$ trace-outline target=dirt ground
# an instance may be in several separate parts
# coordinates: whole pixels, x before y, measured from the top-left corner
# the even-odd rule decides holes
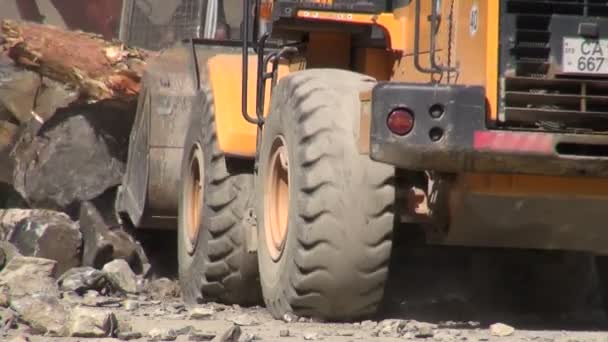
[[[507,294],[496,287],[488,289],[492,296],[501,296],[500,304],[489,306],[475,299],[480,286],[464,265],[471,255],[467,252],[448,250],[430,255],[425,252],[398,253],[387,289],[385,306],[381,314],[366,321],[340,324],[315,322],[302,318],[288,317],[284,320],[274,320],[263,307],[245,308],[212,303],[201,305],[204,317],[191,318],[193,308],[185,308],[179,298],[159,298],[144,293],[117,300],[99,297],[92,303],[82,298],[62,299],[66,304],[91,306],[95,310],[110,311],[116,315],[118,326],[130,325],[138,341],[166,340],[187,341],[309,341],[313,340],[336,341],[492,341],[557,341],[562,342],[589,341],[608,342],[608,320],[595,303],[589,301],[571,311],[558,312],[519,304],[535,302],[538,291],[550,291],[550,288],[538,289],[530,288],[524,292],[515,290]],[[83,338],[56,338],[32,335],[25,324],[19,324],[12,329],[5,328],[2,332],[2,340],[25,337],[32,341],[83,341]],[[232,340],[223,336],[236,325],[240,330],[240,338]],[[92,341],[108,341],[120,339],[85,339]],[[0,312],[5,321],[9,313],[5,310]],[[580,289],[585,288],[584,280],[580,278]],[[496,322],[506,325],[492,327]],[[569,276],[564,274],[564,283]],[[565,291],[561,296],[569,295]],[[164,335],[164,340],[157,335]]]

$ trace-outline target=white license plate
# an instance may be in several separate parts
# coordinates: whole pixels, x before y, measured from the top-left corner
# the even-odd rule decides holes
[[[608,39],[601,39],[597,40],[581,38],[563,38],[563,48],[562,73],[583,74],[608,75]]]

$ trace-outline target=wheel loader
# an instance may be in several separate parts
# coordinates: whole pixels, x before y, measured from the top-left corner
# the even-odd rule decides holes
[[[210,300],[243,305],[264,303],[276,319],[292,314],[331,320],[352,320],[375,314],[382,300],[395,230],[421,229],[426,244],[437,245],[586,252],[596,256],[597,268],[606,288],[608,237],[606,224],[608,197],[608,7],[604,1],[484,0],[182,0],[161,2],[172,9],[158,11],[155,27],[125,21],[123,39],[156,32],[169,40],[147,36],[149,46],[165,44],[159,58],[151,62],[145,74],[129,148],[129,159],[117,206],[125,220],[142,229],[177,229],[179,273],[183,298],[188,305]],[[126,1],[127,6],[154,17],[154,1]]]

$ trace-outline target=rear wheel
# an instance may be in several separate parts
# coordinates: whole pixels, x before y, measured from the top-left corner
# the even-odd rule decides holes
[[[356,319],[375,313],[382,300],[392,244],[394,189],[394,167],[374,162],[367,156],[359,154],[357,147],[359,127],[359,92],[372,88],[373,80],[364,76],[341,70],[309,70],[285,76],[274,90],[270,112],[264,130],[260,152],[260,167],[256,182],[258,233],[258,256],[263,293],[266,305],[275,318],[282,318],[286,313],[332,320]]]
[[[179,202],[178,243],[179,275],[184,301],[189,304],[195,304],[204,300],[218,301],[231,304],[249,305],[261,303],[261,292],[257,275],[257,263],[255,255],[247,252],[245,237],[247,229],[253,229],[247,222],[247,210],[252,206],[253,184],[253,162],[228,158],[218,149],[212,100],[211,95],[202,96],[192,115],[185,144],[182,164],[181,187]]]

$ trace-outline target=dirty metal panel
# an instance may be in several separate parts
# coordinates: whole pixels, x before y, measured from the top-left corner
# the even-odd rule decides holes
[[[434,243],[450,245],[482,247],[517,248],[553,250],[567,250],[608,254],[608,231],[606,231],[606,209],[608,205],[608,197],[591,196],[587,197],[579,196],[540,195],[532,196],[510,196],[487,194],[466,193],[452,198],[451,222],[448,235],[442,240]]]

